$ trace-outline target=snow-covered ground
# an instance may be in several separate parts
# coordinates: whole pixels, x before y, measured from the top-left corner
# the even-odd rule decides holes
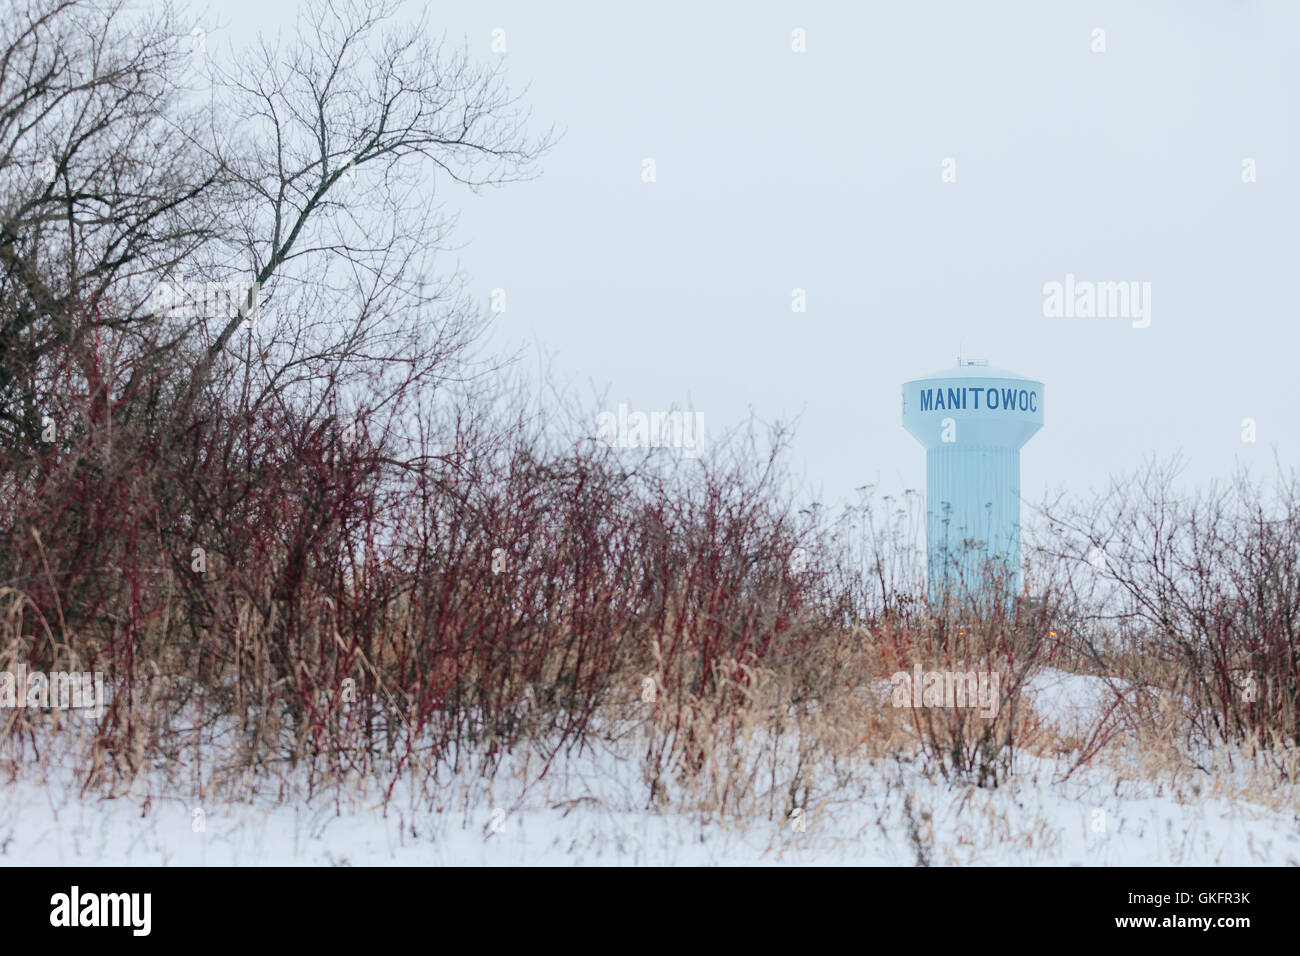
[[[400,790],[384,810],[376,793],[359,792],[339,809],[330,801],[262,801],[202,808],[194,801],[133,797],[105,800],[79,796],[63,785],[23,783],[0,790],[0,865],[276,865],[865,864],[1214,865],[1300,865],[1300,831],[1293,800],[1283,809],[1186,793],[1175,795],[1167,784],[1122,779],[1098,766],[1060,781],[1067,763],[1024,756],[1015,778],[991,792],[929,779],[909,761],[881,761],[858,772],[852,792],[834,792],[803,819],[769,819],[765,813],[739,823],[702,822],[682,814],[647,811],[636,764],[591,751],[521,794],[502,779],[491,794],[470,801],[471,810],[435,810],[425,801],[403,799]],[[1039,711],[1063,722],[1079,721],[1109,699],[1100,680],[1054,672],[1039,675],[1030,689]]]
[[[1102,678],[1072,673],[1054,669],[1043,669],[1028,680],[1024,692],[1039,716],[1046,720],[1063,732],[1077,734],[1086,730],[1092,722],[1104,714],[1116,699],[1116,692],[1125,690],[1123,682],[1113,684]]]

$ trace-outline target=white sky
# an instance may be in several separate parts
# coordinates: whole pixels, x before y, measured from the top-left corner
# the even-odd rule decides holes
[[[563,381],[646,411],[690,405],[715,433],[754,413],[766,420],[801,416],[793,463],[815,491],[832,502],[873,481],[889,492],[924,486],[924,454],[900,425],[899,385],[955,361],[958,351],[1046,382],[1046,426],[1024,449],[1022,492],[1032,502],[1048,487],[1083,493],[1153,454],[1186,453],[1196,482],[1229,474],[1236,460],[1300,465],[1295,414],[1300,180],[1300,3],[1210,1],[1177,3],[494,3],[431,3],[434,20],[490,58],[493,28],[505,29],[511,84],[528,85],[538,129],[555,122],[565,133],[537,181],[463,198],[459,261],[486,303],[494,286],[508,290],[496,340],[546,352]],[[1151,327],[1136,330],[1127,319],[1044,318],[1042,286],[1069,273],[1081,280],[1151,282]],[[235,1],[217,11],[230,37],[291,22],[297,4]],[[807,289],[807,313],[791,312],[793,288]],[[1241,442],[1244,417],[1258,422],[1258,443]],[[957,183],[940,182],[944,158],[956,159]],[[807,30],[807,53],[790,50],[794,28]],[[1245,157],[1256,161],[1258,182],[1241,182]],[[645,157],[656,161],[657,183],[641,182]],[[1106,52],[1090,51],[1096,27],[1105,29]]]

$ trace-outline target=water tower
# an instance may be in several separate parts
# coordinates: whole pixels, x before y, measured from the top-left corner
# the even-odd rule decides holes
[[[1020,449],[1041,427],[1044,420],[1044,387],[1041,382],[988,366],[987,362],[959,362],[957,367],[904,383],[902,387],[902,424],[926,448],[927,576],[931,595],[937,598],[956,585],[978,586],[986,569],[1009,576],[1012,589],[1017,589],[1020,563]]]

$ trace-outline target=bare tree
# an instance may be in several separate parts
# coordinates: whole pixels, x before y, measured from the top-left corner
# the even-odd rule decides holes
[[[174,7],[132,12],[119,0],[28,0],[0,29],[0,370],[0,394],[9,399],[11,439],[22,431],[30,444],[37,424],[42,356],[64,345],[83,350],[92,330],[135,336],[137,357],[174,362],[188,406],[211,381],[215,364],[225,360],[241,371],[240,394],[251,407],[294,400],[314,416],[328,405],[373,412],[458,375],[483,320],[454,270],[439,268],[454,222],[441,188],[454,183],[473,190],[529,177],[551,138],[526,134],[527,114],[504,84],[498,64],[479,66],[466,49],[431,39],[427,15],[402,25],[400,4],[383,0],[362,3],[316,2],[305,7],[291,41],[261,39],[251,55],[196,54]],[[201,295],[158,305],[158,284],[190,287],[215,281],[248,290],[237,308],[213,310]]]
[[[95,327],[132,335],[158,348],[170,334],[173,343],[185,330],[163,327],[144,306],[148,285],[224,236],[214,205],[230,181],[224,170],[196,145],[200,119],[185,107],[184,61],[171,8],[129,13],[124,3],[87,0],[27,0],[0,21],[0,355],[0,419],[12,446],[34,438],[38,384],[44,358],[55,348],[78,347]]]
[[[300,17],[297,39],[287,46],[263,38],[252,57],[213,70],[212,80],[224,107],[214,128],[228,132],[215,142],[213,153],[238,181],[242,201],[230,212],[239,234],[239,265],[258,285],[262,318],[243,346],[249,372],[261,377],[250,390],[266,398],[289,390],[309,397],[317,413],[327,401],[349,403],[372,414],[418,386],[431,389],[463,372],[459,362],[483,325],[479,308],[468,298],[458,275],[440,273],[438,255],[446,248],[455,217],[446,210],[441,188],[454,183],[473,190],[530,177],[550,137],[530,138],[524,130],[528,116],[503,83],[499,65],[477,66],[467,49],[431,39],[427,13],[405,26],[390,25],[400,6],[389,0],[371,0],[361,4],[311,3]],[[245,316],[218,318],[198,378],[232,345]]]

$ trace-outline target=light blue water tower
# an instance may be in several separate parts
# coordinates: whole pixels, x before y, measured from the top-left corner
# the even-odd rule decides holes
[[[977,590],[987,570],[1005,576],[1013,594],[1018,591],[1020,562],[1020,449],[1044,423],[1044,383],[988,366],[987,362],[961,362],[956,367],[902,384],[902,419],[904,427],[926,448],[927,576],[931,597],[940,598],[947,590]]]

